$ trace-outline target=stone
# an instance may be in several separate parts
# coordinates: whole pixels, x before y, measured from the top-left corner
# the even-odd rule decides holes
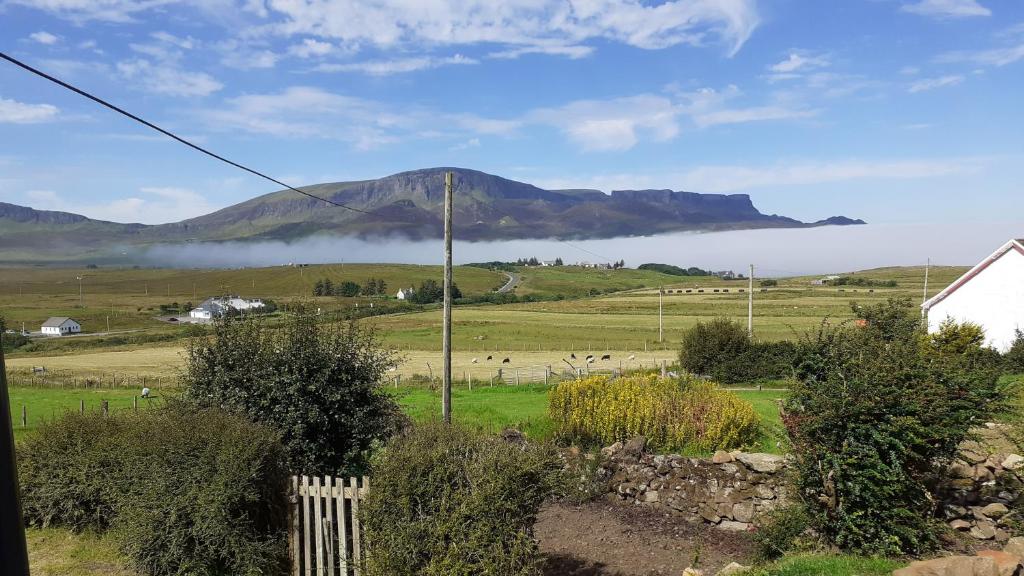
[[[987,460],[988,456],[981,451],[981,446],[976,442],[970,442],[966,443],[979,449],[966,448],[960,451],[960,457],[971,464],[979,464],[984,462]]]
[[[1004,543],[1008,541],[1010,537],[1009,533],[1003,529],[996,529],[996,534],[995,532],[994,540],[999,543]]]
[[[721,470],[727,474],[734,475],[739,471],[739,467],[732,463],[726,463],[721,465]]]
[[[1015,576],[1018,568],[1021,562],[1020,558],[1014,555],[1002,551],[990,550],[982,550],[977,553],[977,557],[985,557],[993,559],[997,568],[999,576]]]
[[[960,460],[955,460],[949,468],[949,474],[955,478],[972,478],[974,470],[972,466]]]
[[[698,513],[702,518],[711,523],[718,523],[721,519],[719,515],[715,512],[715,509],[709,506],[703,505],[699,507]]]
[[[1001,466],[1006,469],[1012,470],[1016,470],[1024,466],[1024,457],[1016,454],[1010,454],[1002,461]]]
[[[763,484],[759,484],[754,487],[754,491],[757,497],[763,500],[773,500],[776,496],[775,491],[769,487]]]
[[[731,563],[722,568],[719,572],[717,572],[716,576],[733,576],[748,571],[750,567],[742,565],[736,562],[731,562]]]
[[[657,490],[646,491],[642,496],[642,501],[648,503],[654,503],[659,502],[660,498],[659,493]]]
[[[617,453],[622,449],[623,445],[621,442],[616,442],[610,446],[601,449],[601,454],[606,457],[615,455]]]
[[[999,576],[997,565],[992,558],[973,556],[949,556],[951,557],[938,558],[929,560],[912,562],[909,566],[894,571],[891,576]]]
[[[732,462],[736,459],[734,456],[728,452],[717,450],[712,457],[712,462],[716,464],[722,464]]]
[[[778,471],[783,467],[785,460],[782,456],[760,453],[740,453],[735,458],[754,471],[764,473],[774,473]]]
[[[748,523],[753,520],[754,512],[754,504],[749,501],[738,503],[732,507],[732,516],[735,521]]]
[[[965,531],[970,529],[971,523],[961,519],[955,519],[948,523],[949,527],[955,530],[960,531]]]
[[[993,480],[994,476],[991,470],[983,465],[978,465],[974,467],[973,474],[973,479],[980,482],[987,482]]]
[[[624,455],[635,457],[638,457],[643,454],[645,447],[646,449],[647,439],[643,436],[636,436],[629,439],[622,447],[622,451]]]
[[[751,529],[751,524],[747,523],[727,520],[723,520],[717,527],[722,530],[734,532],[745,532]]]
[[[1003,548],[1003,551],[1018,557],[1024,559],[1024,537],[1014,537],[1009,539]]]
[[[703,576],[703,571],[691,567],[687,567],[689,568],[684,569],[681,576]]]
[[[989,540],[994,538],[996,530],[994,526],[988,523],[980,523],[970,529],[969,534],[974,538],[980,540]]]
[[[981,509],[981,513],[988,518],[998,519],[1007,514],[1010,510],[1004,504],[996,503],[991,503]]]

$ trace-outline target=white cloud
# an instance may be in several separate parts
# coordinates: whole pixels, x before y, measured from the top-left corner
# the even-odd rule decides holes
[[[30,39],[38,43],[45,45],[51,45],[56,44],[60,39],[55,35],[45,31],[38,31],[29,35]]]
[[[139,195],[119,198],[104,202],[83,202],[76,200],[70,200],[51,190],[32,190],[25,193],[30,205],[36,209],[53,210],[81,214],[91,218],[119,222],[133,222],[153,224],[177,221],[209,213],[219,208],[211,203],[202,195],[189,189],[173,187],[142,187]]]
[[[655,141],[664,141],[674,138],[679,132],[678,116],[682,110],[666,96],[640,95],[609,100],[580,100],[561,107],[534,110],[526,115],[527,121],[555,126],[585,151],[618,151],[630,149],[636,145],[643,135]]]
[[[51,121],[57,118],[59,111],[57,107],[49,104],[31,104],[23,103],[8,99],[0,98],[0,123],[25,124],[31,124]]]
[[[965,62],[985,66],[1001,67],[1024,59],[1024,42],[1018,45],[992,49],[972,51],[959,51],[949,52],[940,56],[937,60],[944,63],[952,63]]]
[[[334,47],[331,43],[319,41],[311,38],[305,38],[300,44],[294,45],[288,49],[290,54],[303,58],[308,58],[318,56],[324,56],[332,52]]]
[[[323,72],[359,72],[374,76],[383,76],[436,68],[448,65],[470,65],[477,64],[478,60],[459,54],[453,56],[440,58],[427,56],[388,60],[376,60],[348,63],[326,63],[318,65],[315,70]]]
[[[123,77],[138,82],[141,87],[150,92],[172,96],[192,97],[199,96],[206,96],[220,90],[224,86],[211,76],[203,72],[191,72],[159,64],[155,65],[146,59],[133,59],[117,63],[117,70]]]
[[[490,0],[377,0],[370,2],[355,0],[324,0],[316,2],[303,2],[292,0],[268,0],[267,9],[284,20],[270,25],[279,34],[330,38],[387,48],[403,45],[431,46],[491,43],[513,48],[567,46],[595,39],[610,40],[645,49],[658,49],[682,44],[705,45],[712,38],[726,45],[730,56],[739,50],[759,24],[755,0],[672,0],[653,6],[636,0],[508,0],[501,2]]]
[[[541,54],[563,56],[573,59],[579,59],[591,55],[594,51],[593,47],[581,45],[546,45],[544,46],[534,46],[513,48],[492,52],[488,54],[488,58],[503,59],[515,59],[528,54]]]
[[[699,114],[693,118],[698,127],[704,128],[719,125],[779,120],[808,118],[818,115],[818,110],[795,109],[779,106],[761,106],[757,107],[726,109]]]
[[[991,16],[991,11],[976,0],[920,0],[915,2],[902,5],[901,10],[910,13],[941,18],[955,18],[985,16]]]
[[[791,52],[787,58],[769,67],[770,71],[781,74],[792,73],[825,67],[830,64],[828,58],[822,55],[812,55],[807,53]]]
[[[912,93],[916,93],[959,84],[963,82],[964,77],[960,75],[948,75],[942,77],[923,79],[913,83],[908,87],[908,92]]]
[[[43,10],[63,18],[75,21],[88,21],[93,20],[124,23],[132,21],[138,13],[178,2],[180,0],[8,0],[8,3],[27,6]]]

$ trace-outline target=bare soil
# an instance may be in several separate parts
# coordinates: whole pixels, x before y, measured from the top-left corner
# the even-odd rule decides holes
[[[541,510],[534,531],[545,560],[545,575],[552,576],[677,576],[686,568],[693,566],[712,574],[730,562],[750,563],[754,552],[753,541],[749,533],[727,532],[706,524],[689,522],[679,517],[663,514],[638,506],[626,506],[599,501],[577,506],[560,503],[550,503]]]

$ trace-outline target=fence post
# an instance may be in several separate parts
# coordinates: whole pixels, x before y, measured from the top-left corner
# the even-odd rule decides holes
[[[103,416],[105,417],[109,415],[109,404],[108,400],[102,400],[101,403]]]
[[[23,404],[22,409],[22,426],[23,428],[27,427],[27,406]]]
[[[83,415],[84,415],[85,411],[85,403],[84,399],[80,399],[80,414]]]
[[[661,366],[661,377],[666,379],[667,375],[667,368],[666,361],[662,359]]]
[[[469,390],[472,391],[472,374],[470,373],[468,373],[468,382]]]
[[[302,487],[303,493],[299,494],[302,498],[303,518],[303,538],[304,576],[312,576],[312,560],[310,546],[310,530],[311,526],[309,494],[310,485],[308,476],[302,475]]]
[[[292,571],[291,576],[301,576],[300,541],[300,517],[298,491],[298,476],[291,476],[291,488],[289,498],[289,510],[291,533],[290,549],[292,564]]]
[[[357,477],[350,477],[350,483],[352,490],[352,524],[353,546],[353,553],[354,575],[359,576],[362,571],[361,530],[361,526],[359,522],[359,502],[360,498],[359,489],[359,483]]]
[[[325,518],[323,519],[324,529],[324,545],[326,552],[327,572],[327,576],[334,576],[335,572],[333,546],[334,539],[333,526],[333,516],[332,495],[333,480],[331,476],[325,475],[323,493],[325,500]]]
[[[517,368],[515,371],[515,384],[518,386],[520,384],[519,371]]]
[[[138,396],[136,395],[137,396],[133,396],[133,410],[137,412],[138,408]]]

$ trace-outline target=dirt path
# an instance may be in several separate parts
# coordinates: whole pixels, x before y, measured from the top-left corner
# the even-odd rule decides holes
[[[753,554],[752,538],[747,534],[728,533],[702,524],[690,523],[680,518],[653,513],[647,510],[596,502],[577,507],[563,504],[548,504],[540,513],[535,529],[535,535],[546,558],[545,575],[553,576],[676,576],[689,566],[694,565],[712,574],[732,560],[748,564]]]

